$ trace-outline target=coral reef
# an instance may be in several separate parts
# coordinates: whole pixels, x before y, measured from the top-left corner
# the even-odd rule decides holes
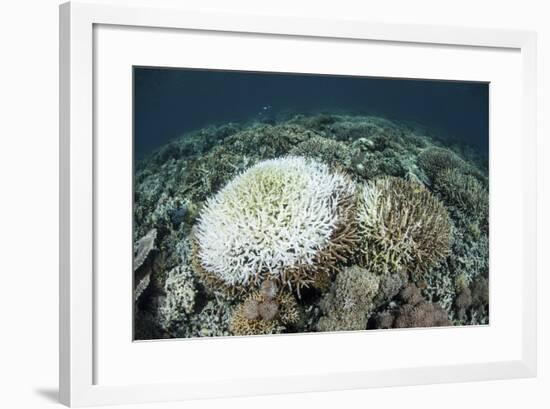
[[[324,296],[320,303],[321,308],[326,315],[320,318],[318,325],[318,331],[324,331],[357,330],[366,329],[368,320],[370,313],[374,307],[374,299],[379,290],[380,280],[379,276],[370,272],[366,269],[354,265],[341,271],[337,276],[330,292]]]
[[[286,157],[280,159],[264,161],[252,167],[234,179],[212,198],[208,200],[199,217],[195,229],[196,257],[202,269],[229,287],[242,287],[257,286],[265,279],[274,279],[284,286],[299,291],[301,287],[310,285],[318,273],[335,268],[335,264],[349,251],[355,235],[350,210],[354,199],[355,187],[345,176],[335,172],[331,173],[326,165],[299,157]]]
[[[358,209],[358,231],[361,238],[361,252],[364,265],[377,272],[406,272],[421,274],[426,272],[446,257],[450,249],[450,223],[448,214],[442,203],[423,186],[406,180],[392,177],[385,177],[366,184],[361,191]]]
[[[325,113],[313,115],[295,115],[259,122],[211,126],[185,134],[136,162],[134,196],[134,261],[135,339],[156,339],[454,325],[476,325],[489,323],[488,159],[464,144],[448,142],[419,125],[372,116]]]

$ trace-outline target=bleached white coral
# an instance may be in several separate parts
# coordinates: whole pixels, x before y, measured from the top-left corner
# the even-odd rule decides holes
[[[260,162],[235,178],[206,203],[195,227],[196,257],[202,268],[228,286],[246,286],[269,277],[291,287],[313,281],[314,277],[300,275],[300,271],[316,272],[316,265],[322,252],[328,250],[338,235],[338,249],[345,247],[347,239],[341,234],[342,226],[347,225],[355,191],[353,183],[342,174],[330,171],[326,165],[300,157],[289,156]]]

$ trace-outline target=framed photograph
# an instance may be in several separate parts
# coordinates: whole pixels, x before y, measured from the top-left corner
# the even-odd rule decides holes
[[[60,220],[60,397],[69,406],[129,403],[536,376],[536,194],[535,75],[536,35],[530,32],[208,13],[194,11],[72,3],[60,5]]]

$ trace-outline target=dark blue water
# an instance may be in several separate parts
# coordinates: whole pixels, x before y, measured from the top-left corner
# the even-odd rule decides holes
[[[268,117],[274,118],[281,113],[333,112],[377,115],[400,121],[412,121],[422,125],[442,138],[461,142],[471,146],[481,154],[488,154],[488,131],[489,87],[487,83],[392,79],[290,74],[178,69],[140,68],[134,68],[134,124],[136,157],[140,158],[183,133],[210,125],[253,120]]]

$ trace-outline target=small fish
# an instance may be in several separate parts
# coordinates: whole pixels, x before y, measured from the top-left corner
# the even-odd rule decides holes
[[[262,107],[259,113],[257,114],[261,116],[268,113],[271,110],[272,106],[270,105],[266,105]]]

